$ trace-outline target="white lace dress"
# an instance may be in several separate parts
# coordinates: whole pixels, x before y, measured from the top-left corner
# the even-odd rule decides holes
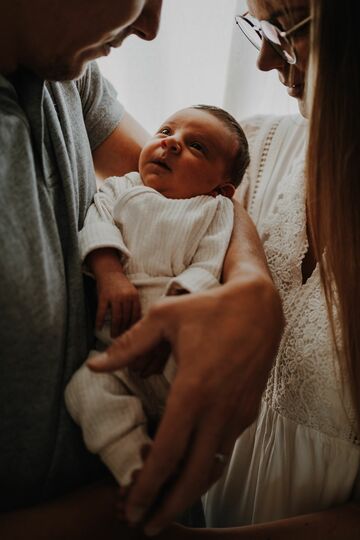
[[[355,427],[355,416],[346,379],[341,373],[334,349],[324,295],[317,266],[306,284],[302,283],[301,263],[308,247],[305,213],[304,156],[306,125],[296,117],[257,118],[247,126],[252,158],[245,194],[249,211],[258,226],[273,277],[282,297],[286,326],[277,357],[264,393],[258,419],[239,437],[229,465],[223,476],[204,498],[206,521],[208,527],[228,527],[268,521],[329,508],[360,497],[360,446]]]

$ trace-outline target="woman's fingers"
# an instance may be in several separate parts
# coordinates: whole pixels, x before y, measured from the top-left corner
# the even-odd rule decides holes
[[[130,522],[138,523],[142,521],[146,522],[146,531],[152,534],[162,529],[198,499],[223,472],[232,451],[239,429],[238,425],[229,429],[229,422],[225,415],[230,412],[224,406],[223,396],[210,407],[205,406],[204,398],[196,394],[191,384],[176,378],[169,396],[166,410],[145,465],[140,474],[127,502],[126,514]]]
[[[192,409],[186,405],[185,395],[177,391],[175,382],[175,392],[170,393],[165,413],[147,459],[127,502],[126,514],[130,522],[137,523],[142,521],[152,507],[163,494],[166,486],[178,472],[189,447],[193,428]],[[177,421],[173,422],[175,417]]]
[[[127,366],[150,350],[154,348],[158,342],[163,339],[163,333],[162,326],[158,324],[156,318],[145,317],[139,321],[127,331],[117,338],[105,352],[88,360],[87,364],[93,371],[106,372],[117,370]]]

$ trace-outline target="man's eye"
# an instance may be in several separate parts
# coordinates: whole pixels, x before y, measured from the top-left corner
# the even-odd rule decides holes
[[[190,145],[191,147],[196,149],[197,150],[201,152],[204,152],[204,148],[203,145],[195,141],[193,142],[191,142]]]
[[[170,129],[166,127],[162,128],[159,131],[160,134],[169,135],[170,135]]]

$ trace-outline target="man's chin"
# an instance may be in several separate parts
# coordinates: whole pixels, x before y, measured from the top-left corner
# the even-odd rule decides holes
[[[79,67],[73,67],[65,66],[62,68],[58,68],[58,67],[48,71],[47,76],[43,78],[49,81],[60,82],[70,81],[79,79],[84,73],[86,66],[86,62]]]
[[[61,82],[75,80],[81,77],[85,70],[87,63],[85,60],[71,61],[67,62],[56,60],[50,63],[45,65],[37,66],[32,70],[36,72],[36,74],[45,80],[57,82]]]

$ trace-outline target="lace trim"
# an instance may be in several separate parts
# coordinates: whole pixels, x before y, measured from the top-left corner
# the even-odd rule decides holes
[[[306,228],[305,183],[303,174],[304,162],[297,162],[287,176],[280,181],[274,208],[261,228],[267,260],[275,283],[282,297],[286,326],[275,364],[270,375],[264,395],[264,400],[280,414],[300,424],[306,425],[321,432],[358,444],[359,440],[356,433],[355,411],[352,405],[346,378],[342,376],[334,347],[325,299],[317,267],[304,285],[302,281],[301,265],[308,247]],[[263,172],[271,141],[277,126],[273,126],[265,144],[259,174],[259,183]]]
[[[262,152],[258,169],[258,172],[256,180],[254,184],[253,192],[250,203],[249,208],[249,214],[253,210],[253,206],[258,192],[259,186],[263,176],[266,163],[267,163],[268,156],[272,141],[276,131],[280,123],[280,118],[274,122],[267,135],[264,144]]]

